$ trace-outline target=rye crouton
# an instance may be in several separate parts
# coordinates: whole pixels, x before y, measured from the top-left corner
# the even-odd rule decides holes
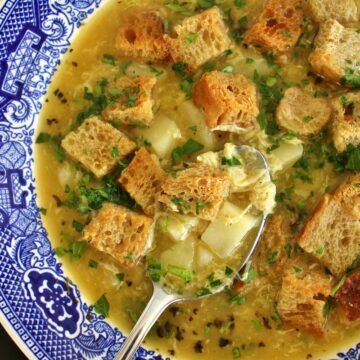
[[[330,120],[332,111],[329,101],[325,98],[315,98],[312,94],[304,92],[303,90],[294,87],[286,90],[284,96],[277,109],[276,118],[278,125],[286,129],[297,133],[304,136],[319,133]]]
[[[257,104],[256,89],[254,83],[241,74],[234,75],[216,71],[204,73],[195,86],[193,97],[195,104],[204,111],[206,117],[205,120],[209,128],[212,129],[222,125],[236,125],[242,128],[248,128],[252,127],[256,124],[259,111]]]
[[[256,22],[245,35],[245,43],[256,46],[261,51],[270,51],[276,53],[282,53],[286,52],[295,46],[301,34],[304,14],[302,9],[301,0],[268,0],[262,12]]]
[[[333,100],[332,104],[333,104],[334,113],[332,127],[333,138],[336,149],[340,152],[345,151],[348,145],[351,144],[355,146],[360,145],[360,125],[359,121],[360,111],[360,93],[349,93]]]
[[[158,159],[154,154],[150,154],[143,146],[137,153],[129,165],[120,176],[119,181],[120,183],[142,208],[146,214],[152,216],[154,213],[155,198],[160,189],[161,184],[165,180],[166,174],[164,170],[162,169]]]
[[[356,271],[358,272],[353,273],[346,279],[344,283],[335,295],[336,300],[340,303],[346,317],[350,321],[360,320],[360,271]]]
[[[150,62],[160,62],[166,60],[169,56],[169,52],[167,44],[164,38],[164,29],[163,20],[157,12],[153,11],[143,11],[126,17],[126,18],[118,31],[115,41],[115,46],[119,51],[121,55]]]
[[[112,126],[100,120],[96,116],[87,120],[78,128],[74,131],[70,132],[62,141],[61,145],[72,159],[81,163],[87,170],[92,172],[97,178],[101,178],[112,171],[120,160],[135,150],[136,144],[130,140],[121,132]]]
[[[124,124],[145,127],[149,126],[154,117],[153,110],[154,101],[151,94],[156,83],[156,77],[152,76],[143,76],[138,78],[119,77],[111,87],[112,91],[115,95],[116,101],[105,109],[102,114],[105,120],[110,121],[119,121]]]
[[[329,19],[333,19],[343,23],[354,21],[358,21],[358,11],[357,6],[355,0],[306,0],[306,4],[311,14],[313,19],[319,23],[321,23]]]
[[[312,67],[313,71],[331,81],[338,83],[347,83],[347,77],[359,75],[360,47],[360,36],[358,32],[358,28],[346,28],[335,20],[328,20],[320,26],[319,32],[315,40],[315,50],[310,54],[309,61]]]
[[[221,13],[218,7],[214,7],[201,13],[185,19],[181,24],[173,27],[177,37],[173,38],[166,36],[167,41],[169,45],[171,56],[174,62],[185,62],[189,71],[195,72],[197,68],[204,64],[209,60],[220,55],[230,46],[231,42],[228,34],[228,30],[224,23]]]
[[[307,252],[318,259],[320,262],[330,270],[332,274],[340,278],[357,257],[360,252],[360,219],[359,215],[360,193],[360,189],[358,185],[360,182],[360,174],[351,178],[341,186],[331,195],[327,194],[323,197],[302,231],[299,238],[299,245]]]
[[[106,203],[93,218],[89,224],[84,228],[84,238],[90,245],[103,252],[113,257],[121,264],[130,267],[134,266],[147,249],[152,239],[152,229],[153,219],[130,210],[124,207],[109,203]]]
[[[216,217],[225,198],[228,196],[230,183],[228,175],[222,171],[203,164],[193,164],[185,169],[177,172],[176,178],[169,176],[162,185],[158,201],[166,206],[173,211],[188,215],[194,215],[205,220],[213,221]]]
[[[324,334],[325,323],[326,319],[323,314],[323,309],[327,298],[331,291],[331,278],[325,275],[323,271],[316,269],[311,270],[297,263],[291,263],[289,267],[285,270],[283,277],[282,285],[279,296],[278,309],[286,326],[290,328],[301,329],[308,331],[315,335],[320,336]]]

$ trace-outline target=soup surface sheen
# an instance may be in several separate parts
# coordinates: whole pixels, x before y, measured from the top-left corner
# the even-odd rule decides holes
[[[112,323],[128,333],[148,301],[152,288],[143,264],[128,270],[122,267],[108,256],[88,247],[78,260],[64,252],[73,241],[81,238],[77,224],[85,224],[89,217],[60,204],[84,174],[81,168],[64,157],[55,135],[66,135],[80,112],[90,105],[83,97],[85,87],[94,89],[96,82],[103,78],[111,79],[121,71],[128,76],[158,74],[155,96],[156,119],[166,116],[175,122],[181,134],[173,140],[173,149],[192,137],[205,146],[202,152],[221,150],[225,142],[233,140],[226,133],[211,135],[203,122],[199,122],[197,113],[187,96],[180,88],[180,77],[168,66],[150,66],[121,57],[114,48],[115,35],[124,17],[133,12],[148,8],[158,9],[170,24],[182,21],[183,15],[165,6],[162,0],[139,0],[116,1],[109,0],[80,30],[62,61],[49,89],[38,125],[38,133],[52,134],[54,141],[36,145],[36,172],[38,203],[43,210],[43,220],[50,238],[60,257],[69,279],[77,285],[90,304],[94,304],[105,293],[110,305],[109,316]],[[359,327],[342,322],[336,308],[329,318],[326,337],[320,339],[294,329],[284,329],[276,309],[276,300],[281,284],[276,262],[282,260],[276,258],[279,252],[276,248],[272,249],[273,258],[265,257],[260,248],[255,257],[251,280],[236,297],[226,292],[201,300],[181,303],[171,307],[163,314],[145,341],[145,346],[161,351],[166,356],[182,359],[280,359],[327,359],[327,354],[356,343],[360,335]],[[275,173],[274,180],[281,196],[274,214],[281,214],[291,222],[294,239],[320,195],[336,186],[342,179],[342,175],[336,174],[321,150],[321,143],[327,144],[326,134],[305,141],[303,145],[310,162],[309,181],[297,166]],[[233,42],[230,53],[208,64],[220,70],[232,65],[234,73],[241,73],[252,79],[255,70],[267,79],[270,87],[277,81],[276,87],[282,92],[286,84],[296,84],[321,92],[327,91],[333,97],[334,90],[324,83],[317,84],[309,74],[307,59],[310,50],[299,46],[291,53],[288,63],[280,69],[258,53]],[[239,28],[250,26],[263,4],[263,0],[247,0],[245,6],[235,6],[232,0],[218,1],[223,9],[232,9],[230,13],[225,11],[232,20],[232,26]],[[134,128],[125,130],[128,136],[137,141],[138,145],[150,146],[155,135],[147,129]],[[259,147],[256,134],[245,142],[249,145]],[[310,43],[317,29],[310,25],[308,35]],[[271,164],[276,166],[276,156],[272,155]],[[124,281],[118,278],[115,274],[124,274]],[[322,166],[316,166],[316,162],[323,162]],[[169,153],[163,157],[171,158]]]

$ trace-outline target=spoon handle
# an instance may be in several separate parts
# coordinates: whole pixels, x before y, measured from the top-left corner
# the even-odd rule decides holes
[[[159,287],[155,285],[153,294],[150,300],[142,314],[132,330],[130,334],[113,360],[131,360],[136,351],[153,325],[167,307],[173,303],[179,300],[175,295],[168,294]]]

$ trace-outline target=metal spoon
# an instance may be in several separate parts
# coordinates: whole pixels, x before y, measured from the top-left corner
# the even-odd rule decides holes
[[[156,321],[168,306],[176,302],[187,300],[193,300],[211,296],[223,290],[223,288],[220,288],[212,294],[198,297],[190,296],[185,296],[174,293],[170,293],[167,289],[162,287],[157,283],[153,283],[153,293],[151,298],[145,309],[120,350],[113,360],[131,360],[136,351]],[[256,156],[255,160],[250,164],[254,170],[263,170],[270,175],[270,169],[266,159],[258,150],[245,146],[238,146],[236,149],[239,155],[243,156],[249,153],[249,149],[253,150]],[[257,234],[246,255],[242,260],[238,267],[238,271],[241,271],[245,265],[249,263],[254,252],[263,234],[267,221],[268,214],[263,214]],[[234,277],[236,276],[236,272],[234,272]]]

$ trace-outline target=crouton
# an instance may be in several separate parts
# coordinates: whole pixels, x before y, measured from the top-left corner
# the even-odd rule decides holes
[[[223,21],[222,16],[218,7],[214,7],[201,13],[185,19],[181,24],[173,27],[177,37],[173,38],[166,36],[169,46],[171,56],[174,62],[185,62],[189,71],[195,72],[197,68],[204,64],[210,59],[218,56],[228,49],[231,43],[227,33],[228,31]]]
[[[286,129],[297,133],[304,136],[312,134],[319,133],[328,122],[330,120],[332,111],[328,99],[324,98],[316,98],[311,94],[304,91],[298,88],[290,88],[285,91],[284,96],[277,109],[276,118],[278,125]]]
[[[358,11],[357,6],[355,0],[306,0],[306,4],[311,14],[313,19],[319,23],[321,23],[329,19],[333,19],[343,23],[354,21],[358,21]]]
[[[158,159],[154,154],[150,154],[143,146],[137,153],[129,165],[121,175],[118,180],[120,183],[129,193],[142,208],[146,214],[152,216],[154,213],[155,198],[157,193],[159,192],[161,183],[165,180],[166,174],[164,170],[162,169]]]
[[[63,139],[61,144],[69,156],[76,161],[80,162],[87,170],[92,172],[98,179],[109,173],[115,168],[119,160],[120,160],[135,150],[136,144],[130,140],[121,132],[110,125],[100,120],[96,116],[87,120],[77,129],[71,132]]]
[[[346,182],[336,190],[334,194],[326,194],[322,199],[306,224],[299,237],[299,245],[307,252],[315,257],[337,277],[341,277],[356,258],[360,251],[360,217],[358,216],[360,197],[360,189],[357,185],[360,181],[360,176],[357,175]]]
[[[270,51],[278,54],[286,52],[295,46],[301,34],[304,14],[301,4],[301,0],[269,0],[265,5],[265,7],[256,22],[245,35],[245,43],[256,46],[261,51]]]
[[[160,194],[158,200],[170,209],[183,214],[193,214],[201,219],[213,221],[216,217],[224,200],[229,194],[230,181],[226,173],[212,167],[202,164],[191,164],[189,167],[178,172],[176,178],[169,176],[162,185]]]
[[[331,291],[331,278],[324,273],[321,269],[310,269],[301,263],[290,263],[289,266],[285,271],[283,276],[282,285],[279,296],[278,309],[286,326],[291,328],[302,329],[310,332],[315,335],[320,336],[324,335],[324,328],[326,319],[323,314],[323,308],[327,298]]]
[[[143,11],[126,17],[117,34],[115,41],[115,47],[120,51],[121,55],[149,62],[161,62],[165,60],[169,57],[169,52],[167,44],[164,38],[164,29],[163,20],[157,12],[153,11]]]
[[[345,151],[348,145],[351,144],[356,146],[360,144],[360,125],[359,121],[360,111],[360,93],[349,93],[345,95],[334,99],[332,103],[333,105],[334,113],[332,127],[333,138],[336,149],[340,152]]]
[[[319,32],[315,40],[315,50],[310,54],[309,61],[312,67],[313,71],[329,80],[330,81],[338,83],[344,81],[346,75],[359,75],[359,63],[360,57],[359,53],[360,49],[360,34],[357,32],[358,28],[346,28],[335,20],[328,20],[320,26]]]
[[[119,77],[111,87],[116,95],[116,101],[105,109],[102,114],[105,120],[110,121],[119,121],[124,124],[145,127],[149,126],[154,116],[152,108],[154,103],[152,96],[152,90],[156,83],[156,77],[152,76],[146,76],[134,78],[124,77]]]
[[[109,203],[105,203],[102,208],[92,219],[90,223],[84,228],[84,239],[92,246],[98,250],[112,256],[121,264],[130,267],[134,266],[149,246],[152,239],[152,229],[153,219],[130,210],[124,207]]]
[[[353,273],[346,279],[344,283],[335,295],[336,300],[340,303],[347,319],[351,321],[360,320],[360,271],[356,271],[358,272]]]
[[[257,104],[256,89],[254,83],[241,74],[234,75],[216,71],[212,71],[204,74],[195,86],[193,98],[196,105],[204,111],[206,123],[211,130],[222,125],[235,125],[246,129],[254,126],[257,122],[257,118],[259,111]]]

